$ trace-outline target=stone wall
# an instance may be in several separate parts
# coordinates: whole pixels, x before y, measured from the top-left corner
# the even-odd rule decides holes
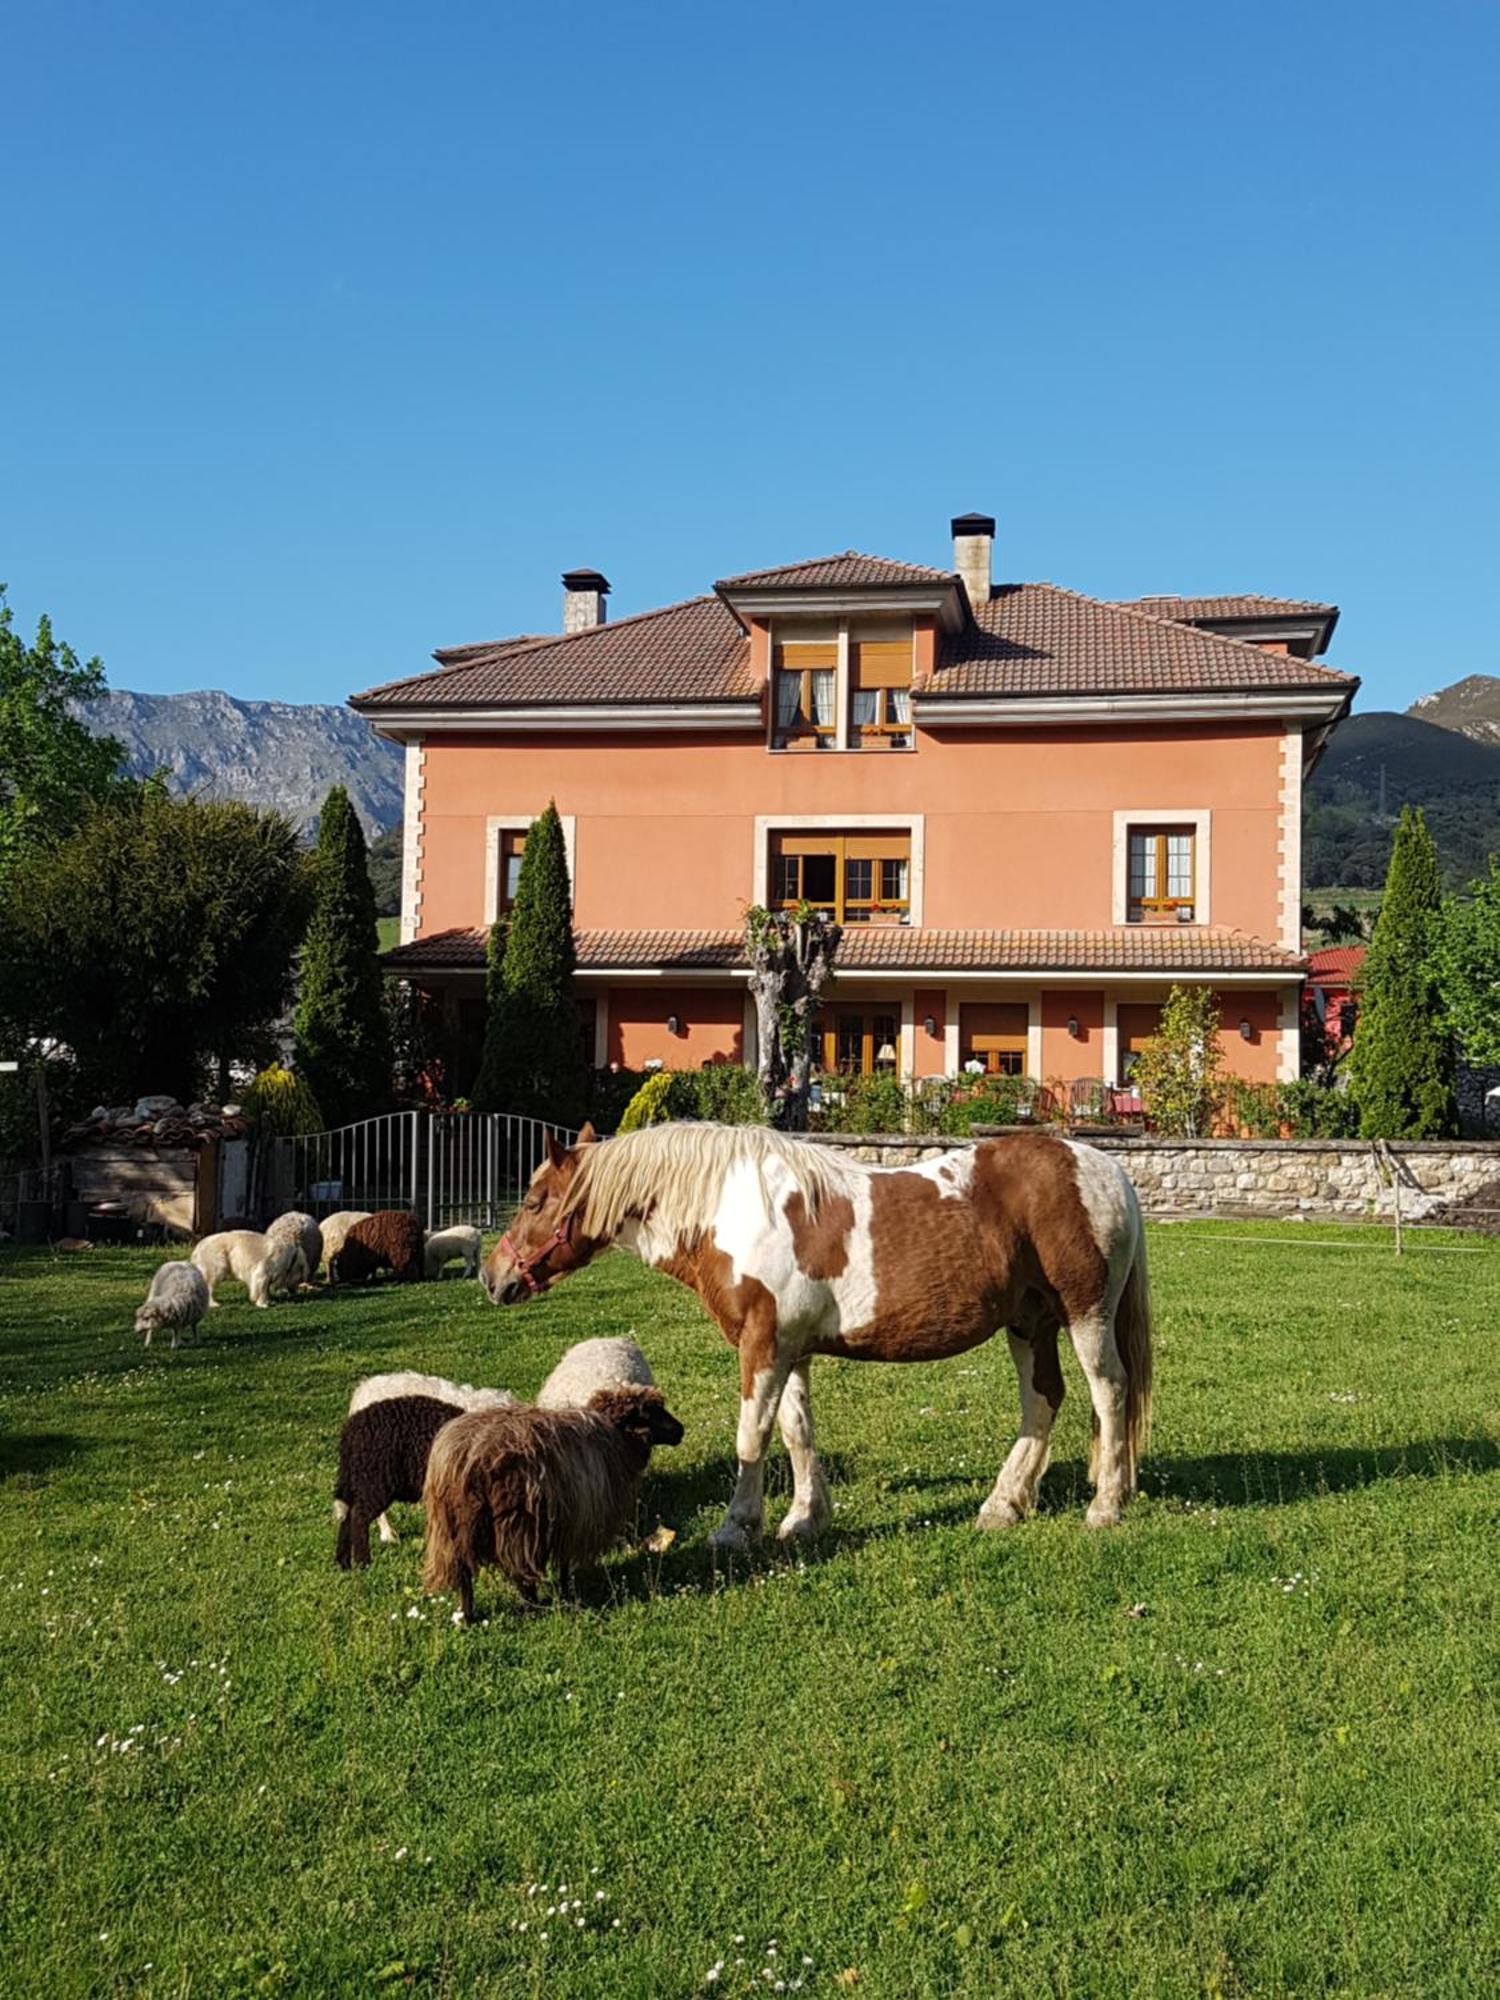
[[[1368,1141],[1170,1140],[1141,1136],[1087,1134],[1087,1142],[1116,1157],[1134,1180],[1146,1213],[1156,1216],[1216,1215],[1358,1220],[1390,1219],[1396,1207],[1392,1171],[1401,1179],[1401,1211],[1406,1220],[1442,1219],[1452,1210],[1454,1224],[1500,1229],[1500,1143],[1392,1142],[1383,1159]],[[963,1141],[859,1135],[816,1135],[820,1143],[835,1145],[857,1159],[885,1165],[915,1164]],[[1493,1216],[1476,1213],[1481,1206],[1495,1209]]]

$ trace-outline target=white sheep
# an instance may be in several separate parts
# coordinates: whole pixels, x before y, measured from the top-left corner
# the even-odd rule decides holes
[[[347,1415],[351,1417],[372,1404],[384,1401],[417,1397],[453,1405],[462,1411],[513,1406],[516,1400],[508,1391],[455,1383],[447,1379],[414,1371],[398,1371],[366,1378],[357,1383],[351,1395]],[[398,1538],[383,1511],[376,1521],[382,1542],[395,1542]],[[347,1511],[347,1504],[336,1499],[334,1505],[335,1520],[342,1522]]]
[[[482,1247],[481,1230],[475,1225],[455,1225],[439,1231],[427,1232],[424,1256],[425,1277],[429,1280],[440,1279],[447,1262],[462,1259],[465,1277],[477,1278]]]
[[[637,1342],[627,1337],[601,1337],[582,1341],[569,1348],[542,1386],[536,1399],[538,1408],[553,1410],[586,1407],[592,1396],[601,1390],[654,1386],[654,1376]]]
[[[213,1297],[215,1286],[231,1278],[245,1285],[254,1304],[265,1305],[262,1274],[266,1259],[266,1239],[261,1233],[249,1229],[215,1233],[204,1238],[192,1250],[191,1262],[202,1274],[208,1286],[210,1307],[218,1310],[220,1302]]]
[[[369,1219],[371,1211],[341,1211],[324,1218],[319,1225],[322,1261],[328,1266],[328,1283],[334,1284],[333,1260],[343,1245],[349,1231],[357,1222]]]
[[[317,1271],[322,1252],[322,1239],[319,1225],[315,1218],[303,1212],[288,1211],[276,1218],[265,1232],[269,1256],[274,1257],[280,1270],[282,1246],[291,1246],[301,1259],[300,1269],[294,1274],[290,1263],[285,1267],[289,1290],[298,1283],[311,1280]]]
[[[211,1303],[208,1283],[201,1270],[190,1261],[179,1260],[162,1264],[154,1274],[145,1300],[136,1313],[135,1330],[145,1335],[145,1345],[149,1348],[154,1330],[171,1329],[171,1348],[177,1349],[179,1332],[195,1334]]]

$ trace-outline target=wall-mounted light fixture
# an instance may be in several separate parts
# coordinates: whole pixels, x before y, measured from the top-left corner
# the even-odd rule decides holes
[[[936,1038],[938,1031],[936,1016],[930,1013],[924,1017],[923,1025],[924,1033],[930,1038]]]
[[[675,1037],[681,1033],[681,1024],[679,1016],[674,1013],[667,1016],[666,1030],[669,1035]]]
[[[1079,1039],[1081,1035],[1081,1027],[1077,1015],[1069,1015],[1066,1024],[1066,1029],[1070,1039]]]
[[[1241,1039],[1247,1042],[1251,1041],[1253,1037],[1253,1029],[1250,1020],[1246,1017],[1242,1017],[1239,1022],[1239,1032]]]

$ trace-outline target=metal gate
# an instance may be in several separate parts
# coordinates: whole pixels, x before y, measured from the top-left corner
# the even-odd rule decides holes
[[[536,1119],[499,1113],[409,1111],[389,1114],[328,1131],[273,1140],[266,1173],[265,1206],[269,1212],[299,1209],[320,1217],[344,1209],[408,1208],[415,1210],[429,1229],[466,1221],[495,1229],[510,1212],[545,1154],[547,1133],[570,1145],[577,1134]]]

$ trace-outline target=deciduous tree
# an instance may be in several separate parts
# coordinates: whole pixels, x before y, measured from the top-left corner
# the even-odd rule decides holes
[[[113,1103],[156,1092],[191,1099],[234,1059],[260,1064],[275,1053],[274,1024],[289,1003],[295,955],[307,923],[311,865],[289,820],[236,803],[174,798],[154,780],[89,808],[71,836],[22,856],[0,892],[0,920],[7,945],[0,955],[0,1012],[19,1035],[65,1048],[87,1094]]]
[[[1139,1052],[1131,1078],[1156,1129],[1164,1135],[1194,1138],[1208,1135],[1220,1103],[1223,1059],[1219,1038],[1220,1012],[1212,991],[1202,987],[1173,986],[1161,1013],[1158,1031]]]
[[[1500,866],[1492,856],[1487,874],[1470,883],[1466,896],[1450,898],[1444,905],[1435,938],[1434,967],[1448,1023],[1465,1060],[1474,1065],[1500,1065]]]
[[[91,736],[74,707],[97,697],[104,688],[103,668],[98,658],[81,663],[71,648],[54,637],[49,619],[41,617],[34,643],[28,646],[14,627],[13,616],[0,585],[0,881],[29,849],[55,842],[71,831],[91,802],[105,798],[116,781],[123,753],[117,740]]]

